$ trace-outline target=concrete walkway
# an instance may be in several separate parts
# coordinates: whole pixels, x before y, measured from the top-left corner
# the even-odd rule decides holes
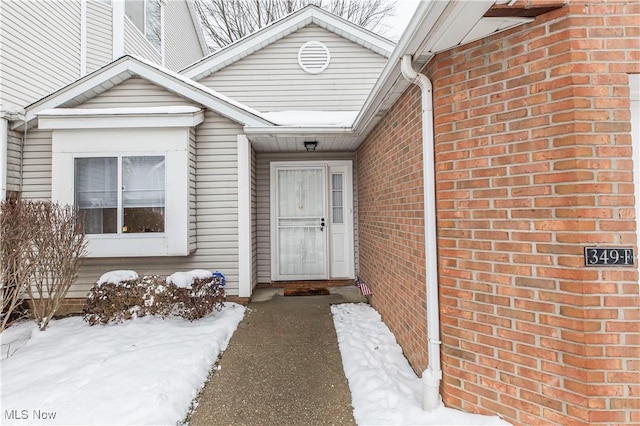
[[[355,424],[352,413],[351,396],[343,370],[330,308],[331,304],[363,301],[356,287],[333,287],[329,296],[306,296],[284,297],[281,289],[257,290],[243,318],[220,362],[221,369],[214,374],[204,390],[197,408],[191,418],[190,425],[346,425]]]

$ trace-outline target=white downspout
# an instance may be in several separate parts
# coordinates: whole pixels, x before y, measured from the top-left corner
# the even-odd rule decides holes
[[[439,391],[442,374],[440,358],[440,334],[438,288],[436,224],[435,181],[432,83],[426,76],[416,72],[412,67],[412,55],[405,55],[402,59],[401,68],[404,78],[421,87],[422,109],[423,173],[425,229],[425,254],[426,276],[428,352],[428,368],[422,373],[423,391],[423,410],[430,411],[440,406],[440,398]]]

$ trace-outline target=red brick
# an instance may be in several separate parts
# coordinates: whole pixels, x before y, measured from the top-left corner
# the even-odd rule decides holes
[[[630,411],[640,394],[637,377],[625,375],[624,368],[640,367],[633,352],[640,343],[640,312],[637,308],[637,269],[583,267],[583,247],[588,244],[635,245],[635,207],[629,128],[628,73],[640,72],[640,47],[628,45],[640,35],[640,6],[633,3],[575,1],[537,17],[536,21],[436,55],[424,71],[434,83],[434,103],[439,264],[441,292],[444,382],[443,394],[448,405],[474,412],[497,411],[513,424],[571,424],[640,422]],[[419,92],[413,85],[357,150],[359,213],[360,275],[374,285],[373,305],[380,310],[416,372],[426,365],[424,327],[413,331],[410,324],[425,324],[424,308],[413,310],[409,296],[424,294],[424,266],[415,267],[424,255],[423,246],[416,248],[415,237],[421,235],[422,194]],[[548,0],[519,0],[514,7],[525,8]],[[408,202],[391,203],[395,191]],[[398,149],[410,150],[412,156],[394,156]],[[619,386],[626,386],[628,394],[616,395]],[[403,182],[390,180],[390,176],[407,176]],[[425,300],[418,296],[415,306],[423,306]]]

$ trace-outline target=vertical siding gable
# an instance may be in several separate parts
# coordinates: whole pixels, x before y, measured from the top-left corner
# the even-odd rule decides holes
[[[387,59],[363,47],[315,25],[309,25],[284,38],[202,79],[200,83],[261,111],[276,111],[296,109],[309,110],[360,110]],[[306,42],[314,39],[325,44],[330,49],[331,61],[326,71],[316,75],[308,74],[299,67],[297,57],[299,48]]]

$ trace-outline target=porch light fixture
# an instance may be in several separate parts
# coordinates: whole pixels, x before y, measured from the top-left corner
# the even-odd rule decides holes
[[[314,152],[316,149],[318,143],[316,142],[318,141],[305,141],[304,144],[305,147],[308,152]]]

